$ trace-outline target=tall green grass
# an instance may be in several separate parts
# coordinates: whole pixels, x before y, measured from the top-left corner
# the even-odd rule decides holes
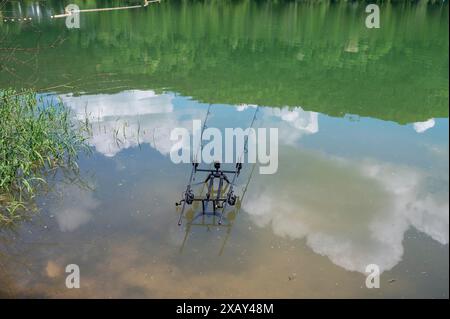
[[[78,155],[82,149],[88,150],[86,126],[74,122],[69,109],[58,101],[49,101],[42,98],[38,98],[34,92],[28,90],[19,92],[9,89],[0,92],[0,225],[11,223],[21,218],[20,211],[24,211],[27,202],[30,202],[36,193],[36,189],[46,182],[46,177],[49,172],[61,168],[76,168]]]

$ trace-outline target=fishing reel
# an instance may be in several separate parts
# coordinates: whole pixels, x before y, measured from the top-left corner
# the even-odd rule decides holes
[[[174,205],[179,206],[181,205],[183,201],[187,204],[190,205],[192,204],[195,198],[195,196],[192,190],[189,187],[184,194],[184,198],[179,202],[174,203],[176,204]]]
[[[236,169],[238,176],[242,168],[242,163],[237,163],[236,165]]]
[[[237,196],[233,193],[235,192],[231,192],[227,197],[227,202],[230,206],[234,206],[235,205],[237,200]]]
[[[191,189],[190,189],[186,191],[185,196],[185,200],[186,204],[191,205],[193,203],[195,195],[194,194]]]
[[[186,189],[180,202],[176,203],[177,206],[183,204],[179,217],[178,225],[181,225],[185,209],[185,204],[191,205],[195,201],[201,202],[203,214],[207,213],[208,208],[212,203],[213,207],[213,214],[215,215],[218,208],[222,209],[218,223],[221,224],[224,213],[228,205],[231,206],[241,205],[242,198],[238,201],[238,197],[234,192],[234,188],[237,184],[237,180],[243,167],[242,161],[244,151],[238,159],[234,169],[222,169],[220,161],[214,161],[213,168],[201,168],[195,157],[193,158],[191,175]],[[207,193],[203,196],[195,197],[194,193],[191,188],[198,185],[203,185],[202,192],[204,187],[207,186]],[[205,180],[194,183],[197,173],[206,173],[208,174]],[[201,136],[206,128],[207,119],[210,113],[211,104],[210,104],[202,127]],[[247,153],[248,135],[245,139],[244,148],[245,153]],[[255,120],[258,108],[256,108],[250,127],[252,127]],[[201,155],[203,145],[200,142],[199,149]],[[216,181],[218,181],[218,186],[216,187]],[[224,194],[228,188],[227,195]]]

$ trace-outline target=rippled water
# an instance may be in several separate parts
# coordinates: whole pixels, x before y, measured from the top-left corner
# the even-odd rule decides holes
[[[448,5],[390,5],[382,7],[386,15],[381,29],[371,34],[364,26],[364,7],[350,4],[320,4],[284,2],[182,3],[168,2],[143,10],[88,15],[82,20],[82,29],[66,31],[58,21],[50,22],[44,14],[58,11],[58,5],[46,4],[40,22],[30,26],[4,25],[5,43],[15,41],[24,46],[33,46],[38,37],[28,32],[31,27],[41,31],[40,43],[43,48],[59,37],[66,40],[31,57],[36,69],[16,65],[17,79],[1,74],[0,85],[37,86],[46,98],[60,98],[80,118],[91,118],[93,155],[80,157],[80,184],[58,176],[51,182],[51,190],[37,198],[38,213],[12,230],[0,231],[0,295],[12,297],[372,297],[421,297],[448,298],[449,183],[448,100]],[[227,223],[219,227],[213,217],[196,217],[196,209],[188,211],[182,227],[177,226],[178,212],[174,204],[184,191],[190,170],[190,164],[173,164],[169,156],[171,130],[176,127],[192,128],[192,119],[203,119],[210,103],[212,112],[208,127],[247,127],[258,104],[257,127],[276,127],[279,131],[279,169],[275,175],[250,174],[252,168],[247,164],[237,186],[243,202],[227,213]],[[81,267],[81,289],[66,289],[64,266],[74,263]],[[381,268],[381,288],[367,290],[365,267],[374,263]]]

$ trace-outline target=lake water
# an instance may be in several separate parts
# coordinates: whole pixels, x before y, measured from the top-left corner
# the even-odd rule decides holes
[[[50,189],[37,197],[35,207],[40,211],[11,229],[0,230],[0,296],[12,297],[87,298],[221,297],[302,298],[449,298],[449,239],[448,2],[411,4],[400,1],[381,6],[381,29],[366,29],[364,22],[366,15],[363,4],[342,2],[246,1],[221,2],[167,1],[141,9],[81,14],[80,29],[67,30],[64,19],[53,19],[49,16],[64,12],[61,1],[34,2],[2,4],[1,48],[16,48],[15,52],[0,51],[0,87],[35,87],[45,99],[61,99],[81,119],[90,117],[92,155],[80,154],[78,183],[58,175],[50,181]],[[279,129],[279,164],[277,174],[263,176],[246,164],[237,186],[240,203],[226,213],[226,222],[220,226],[212,216],[198,216],[198,205],[187,211],[182,227],[177,225],[179,211],[175,206],[185,188],[191,168],[189,164],[174,164],[169,157],[171,129],[178,127],[192,128],[192,119],[203,119],[210,104],[211,110],[208,127],[248,127],[259,105],[255,127]],[[81,289],[65,288],[65,266],[77,263],[81,272]],[[370,263],[380,266],[380,288],[366,289],[366,268]],[[88,1],[81,8],[106,7],[106,2]],[[18,17],[33,17],[29,22],[17,22]],[[108,6],[124,5],[122,1],[109,1]]]

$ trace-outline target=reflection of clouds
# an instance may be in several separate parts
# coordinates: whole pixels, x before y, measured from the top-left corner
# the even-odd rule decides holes
[[[280,141],[286,144],[291,144],[298,140],[303,134],[314,134],[319,131],[318,116],[318,112],[305,111],[300,107],[293,107],[295,108],[285,107],[281,108],[275,107],[263,107],[262,110],[263,115],[260,121],[263,122],[258,125],[261,127],[278,127],[280,134]],[[256,108],[257,105],[250,104],[241,104],[236,106],[236,111],[241,112],[251,108]],[[280,118],[281,122],[275,120]],[[292,130],[293,127],[296,130]]]
[[[318,112],[304,111],[301,107],[291,108],[286,107],[284,108],[263,108],[264,116],[261,126],[270,127],[278,127],[280,144],[281,143],[289,145],[296,143],[302,136],[314,134],[319,131],[318,116]],[[278,117],[282,121],[275,121]]]
[[[59,190],[60,194],[64,194],[60,202],[58,202],[51,207],[50,212],[51,214],[55,215],[58,224],[61,231],[65,232],[68,231],[73,231],[85,224],[92,218],[92,212],[99,206],[99,202],[95,199],[90,191],[81,188],[75,185],[60,185]]]
[[[97,151],[108,157],[115,156],[120,150],[136,147],[140,144],[148,144],[163,155],[168,155],[175,142],[170,140],[170,133],[175,128],[187,128],[190,132],[192,128],[192,119],[203,119],[205,109],[173,109],[173,94],[156,94],[152,91],[141,91],[133,90],[110,95],[105,94],[77,96],[69,95],[61,96],[62,101],[71,108],[79,119],[84,119],[87,115],[92,125],[92,135],[89,141],[91,145],[95,147]],[[319,129],[318,124],[318,113],[306,111],[299,107],[293,108],[279,108],[263,107],[261,120],[258,125],[262,127],[277,127],[279,132],[279,140],[284,144],[294,144],[304,135],[317,133]],[[257,107],[256,105],[242,104],[235,107],[238,112]],[[234,127],[236,123],[230,123],[229,127]],[[190,148],[186,143],[185,147]]]
[[[236,110],[239,112],[245,111],[246,110],[250,108],[256,108],[257,106],[258,105],[250,104],[240,104],[236,106]]]
[[[182,126],[176,120],[168,116],[155,115],[157,116],[144,116],[137,118],[127,118],[104,120],[93,125],[93,131],[90,140],[91,145],[95,146],[96,150],[106,156],[111,157],[115,155],[120,151],[132,147],[136,147],[140,144],[148,144],[164,155],[168,154],[173,143],[170,139],[170,133],[172,128]]]
[[[63,95],[62,100],[76,112],[78,118],[83,119],[87,114],[92,122],[92,136],[89,143],[94,146],[98,152],[110,157],[116,155],[119,151],[146,143],[164,155],[168,154],[174,142],[170,140],[170,131],[176,127],[189,127],[189,123],[178,120],[174,110],[172,102],[173,96],[169,94],[158,95],[151,91],[127,91],[111,95],[88,95],[76,97]]]
[[[303,136],[317,133],[319,131],[318,116],[318,112],[305,111],[300,107],[293,107],[295,108],[285,107],[281,108],[275,107],[263,107],[261,111],[263,118],[259,118],[258,127],[274,127],[278,128],[279,138],[280,143],[291,145],[295,143]],[[257,107],[256,105],[246,104],[241,104],[236,106],[236,111],[241,112],[248,109]]]
[[[318,121],[318,113],[316,112],[304,111],[301,107],[297,107],[291,110],[287,108],[281,108],[283,109],[275,108],[266,110],[271,114],[280,118],[284,121],[288,123],[293,127],[299,130],[312,134],[319,132]]]
[[[264,115],[263,116],[262,120],[266,122],[271,121],[275,118],[280,118],[284,122],[289,124],[289,126],[308,133],[311,134],[317,133],[319,131],[318,122],[318,112],[305,111],[300,107],[293,107],[295,108],[285,107],[281,108],[275,107],[263,107],[262,111]],[[250,108],[256,108],[258,105],[246,104],[241,104],[236,106],[236,111],[241,112]]]
[[[428,120],[423,122],[416,122],[413,124],[414,130],[418,133],[422,133],[431,128],[435,126],[435,120],[432,118]]]
[[[279,174],[270,177],[270,183],[254,183],[244,204],[244,208],[250,215],[256,224],[263,226],[270,224],[277,235],[298,239],[303,237],[314,252],[327,256],[334,263],[348,270],[364,272],[365,266],[371,263],[378,264],[382,271],[391,269],[401,260],[403,253],[402,241],[405,233],[411,225],[443,244],[449,244],[448,187],[432,193],[425,182],[428,178],[440,184],[441,177],[428,176],[411,168],[373,162],[357,163],[344,159],[330,160],[317,155],[301,154],[290,154],[288,163],[280,164]],[[447,178],[443,183],[449,184]]]
[[[172,97],[166,94],[158,95],[151,91],[144,91],[132,90],[110,95],[106,94],[76,96],[70,95],[61,96],[62,100],[72,108],[80,119],[85,119],[86,113],[91,120],[103,119],[109,117],[131,116],[149,114],[168,113],[173,111],[173,106],[171,102]]]

